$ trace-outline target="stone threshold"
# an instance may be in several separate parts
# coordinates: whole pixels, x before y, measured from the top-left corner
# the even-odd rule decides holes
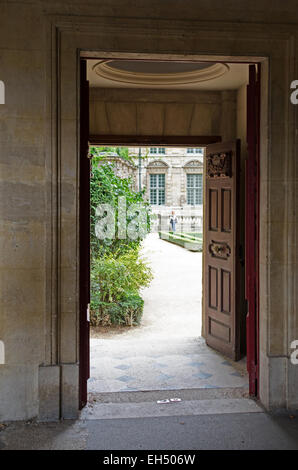
[[[153,418],[175,416],[187,416],[210,415],[245,413],[262,413],[265,411],[255,401],[247,398],[214,398],[216,399],[189,400],[178,402],[163,403],[153,402],[129,402],[107,403],[96,403],[93,405],[89,405],[81,412],[80,421],[94,420],[125,419],[144,418],[148,417]]]
[[[248,389],[243,387],[219,388],[213,388],[171,389],[140,391],[129,391],[113,392],[91,393],[88,394],[88,404],[101,403],[127,403],[132,402],[136,403],[145,402],[150,402],[175,397],[180,398],[185,401],[194,400],[200,400],[222,398],[249,398]]]

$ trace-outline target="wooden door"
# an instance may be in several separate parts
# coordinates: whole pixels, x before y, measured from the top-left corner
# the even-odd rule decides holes
[[[249,373],[249,389],[250,395],[258,395],[259,357],[259,324],[258,313],[259,309],[258,300],[258,288],[259,284],[258,275],[259,245],[259,157],[260,135],[260,63],[258,66],[254,65],[249,65],[249,83],[247,87],[247,142],[248,154],[246,162],[246,187],[245,206],[246,217],[245,238],[246,274],[245,272],[246,282],[245,289],[248,309],[247,320],[247,369]]]
[[[89,359],[90,355],[89,338],[90,331],[89,326],[90,281],[90,161],[88,157],[89,149],[88,145],[89,131],[89,85],[86,76],[86,61],[81,59],[80,70],[80,166],[79,208],[80,226],[80,238],[79,243],[80,249],[79,253],[80,269],[80,286],[79,295],[80,317],[79,352],[79,409],[83,408],[87,402],[87,382],[90,375],[90,368]]]
[[[240,359],[240,327],[242,313],[238,307],[239,301],[238,296],[240,291],[238,284],[241,278],[238,274],[239,260],[239,231],[238,222],[239,196],[238,192],[239,174],[240,141],[226,143],[219,143],[208,145],[206,149],[205,202],[205,211],[206,217],[204,235],[204,291],[205,329],[206,341],[209,346],[235,360]]]

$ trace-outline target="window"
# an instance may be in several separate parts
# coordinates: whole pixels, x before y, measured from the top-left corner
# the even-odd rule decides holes
[[[165,204],[165,174],[150,174],[150,203],[156,205],[161,205]]]
[[[201,148],[187,148],[187,153],[190,154],[201,154],[202,156],[203,152],[203,149]]]
[[[152,147],[154,148],[150,148],[150,154],[165,154],[165,148],[160,148]]]
[[[187,204],[196,205],[201,204],[203,203],[202,178],[202,174],[187,174]]]

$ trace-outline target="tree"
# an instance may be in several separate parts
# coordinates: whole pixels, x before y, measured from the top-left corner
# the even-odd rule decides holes
[[[115,168],[114,164],[109,162],[103,163],[105,156],[95,154],[92,159],[92,174],[90,182],[91,202],[91,259],[108,253],[121,254],[130,249],[138,247],[141,241],[141,238],[133,240],[127,237],[123,239],[117,238],[117,232],[115,238],[99,240],[96,235],[95,228],[98,218],[96,214],[97,207],[102,204],[108,204],[113,207],[115,214],[115,224],[117,228],[119,214],[118,197],[125,196],[127,209],[134,204],[141,204],[146,211],[146,217],[147,231],[150,231],[150,204],[144,200],[145,188],[140,192],[133,190],[133,182],[131,178],[121,178],[115,174]],[[127,210],[126,217],[127,227],[136,218],[136,214],[131,214]]]

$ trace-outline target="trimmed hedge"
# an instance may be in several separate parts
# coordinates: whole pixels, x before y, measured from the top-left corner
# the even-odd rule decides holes
[[[136,292],[127,292],[119,302],[99,302],[96,310],[91,309],[90,320],[92,326],[104,326],[117,325],[134,326],[139,325],[143,311],[144,302],[140,295]]]
[[[179,233],[160,231],[159,233],[159,237],[164,240],[178,245],[190,251],[194,251],[198,252],[202,251],[202,234],[196,233]]]
[[[132,326],[139,324],[143,309],[143,301],[139,294],[140,289],[148,286],[152,279],[152,272],[145,259],[139,256],[139,250],[130,250],[130,251],[115,258],[113,254],[93,260],[91,275],[91,291],[90,322],[92,326],[106,325],[125,325]]]

